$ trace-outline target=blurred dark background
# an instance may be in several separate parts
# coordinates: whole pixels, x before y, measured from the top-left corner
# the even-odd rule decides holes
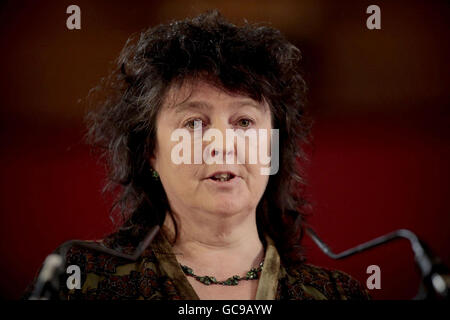
[[[78,1],[3,1],[0,8],[1,83],[0,88],[0,254],[0,296],[7,299],[18,299],[46,256],[61,243],[71,238],[88,239],[100,238],[113,229],[108,210],[111,200],[101,195],[105,172],[83,142],[83,116],[88,106],[83,101],[89,90],[105,76],[129,36],[150,26],[217,8],[233,22],[263,22],[279,29],[304,53],[304,70],[309,88],[309,106],[315,118],[314,143],[311,149],[311,164],[308,168],[309,194],[315,209],[309,220],[319,234],[337,252],[398,228],[407,228],[415,232],[449,265],[450,222],[449,183],[450,142],[449,43],[450,6],[448,1],[336,1],[330,0],[284,1]],[[310,263],[345,271],[366,284],[366,267],[373,264],[381,267],[381,289],[370,292],[375,299],[409,299],[416,294],[419,279],[408,242],[399,241],[341,261],[332,261],[322,254],[309,239],[305,238],[305,252]],[[81,9],[81,30],[69,31],[66,27],[66,7],[76,3]],[[366,7],[376,3],[381,9],[381,30],[367,30]]]

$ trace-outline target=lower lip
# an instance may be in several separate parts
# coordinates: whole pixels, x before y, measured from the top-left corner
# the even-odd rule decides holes
[[[211,186],[220,187],[230,188],[236,186],[241,180],[241,178],[237,176],[235,176],[235,177],[231,179],[226,181],[215,180],[208,178],[209,179],[205,179],[206,183]]]

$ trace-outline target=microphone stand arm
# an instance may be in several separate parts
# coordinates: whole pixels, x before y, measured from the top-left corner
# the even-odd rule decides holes
[[[79,240],[70,240],[66,242],[59,247],[58,253],[52,253],[46,258],[39,274],[33,291],[28,300],[47,300],[52,298],[52,295],[59,291],[59,277],[65,272],[64,268],[66,264],[66,257],[69,249],[74,246],[78,246],[90,249],[132,261],[137,261],[138,259],[153,240],[159,231],[160,227],[157,225],[150,229],[145,238],[137,246],[133,254],[126,254],[122,252],[108,248],[98,243]]]
[[[410,243],[414,254],[415,260],[420,270],[422,278],[422,287],[415,299],[436,298],[442,299],[449,298],[449,277],[447,268],[441,264],[439,264],[439,260],[426,250],[424,245],[414,233],[406,229],[400,229],[363,243],[339,253],[335,253],[329,248],[327,244],[320,239],[312,228],[306,227],[306,232],[320,249],[329,257],[336,260],[342,259],[391,241],[401,238],[407,239]]]

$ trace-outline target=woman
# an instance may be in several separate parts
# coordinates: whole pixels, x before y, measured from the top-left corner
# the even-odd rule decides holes
[[[135,41],[128,41],[118,61],[118,67],[100,88],[107,93],[102,106],[89,115],[89,137],[92,144],[101,148],[108,162],[110,173],[110,188],[118,187],[119,197],[113,208],[122,213],[122,228],[98,243],[122,253],[132,253],[152,227],[161,226],[160,231],[136,262],[75,245],[66,254],[67,264],[81,267],[82,289],[68,289],[65,281],[61,281],[60,298],[67,299],[365,299],[369,296],[358,282],[342,272],[332,271],[306,264],[302,255],[300,245],[306,202],[300,193],[304,184],[296,160],[305,158],[301,146],[307,141],[310,125],[304,110],[305,85],[299,70],[300,52],[277,31],[269,27],[247,25],[238,27],[228,22],[217,12],[209,12],[194,18],[158,26],[145,32]],[[245,135],[252,129],[258,132],[278,132],[276,136],[268,135],[267,147],[275,145],[280,149],[265,150],[262,144],[219,143],[229,130]],[[272,163],[249,161],[250,150],[269,151]],[[179,128],[187,132],[187,147],[180,152],[179,141],[172,137]],[[279,165],[272,174],[261,174],[263,169],[274,164],[275,157],[279,157]],[[208,141],[204,136],[213,130],[222,135]],[[213,161],[216,157],[231,159],[230,163]],[[186,157],[184,162],[177,161],[176,156]],[[198,154],[202,161],[193,161]]]

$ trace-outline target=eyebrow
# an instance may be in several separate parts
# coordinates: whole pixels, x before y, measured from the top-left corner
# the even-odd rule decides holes
[[[176,113],[180,113],[186,110],[187,109],[197,109],[202,110],[209,109],[212,107],[210,103],[203,101],[197,101],[193,100],[195,101],[189,101],[178,104],[173,106],[173,109],[174,107]],[[256,104],[253,100],[245,99],[246,100],[241,100],[231,103],[230,106],[235,108],[241,106],[250,106],[255,108],[261,111],[265,111],[265,106],[261,104],[257,103]]]
[[[187,109],[196,109],[203,110],[210,109],[211,107],[211,105],[209,103],[201,101],[187,101],[189,102],[184,102],[173,106],[172,108],[174,109],[176,113],[180,113],[186,110]]]

